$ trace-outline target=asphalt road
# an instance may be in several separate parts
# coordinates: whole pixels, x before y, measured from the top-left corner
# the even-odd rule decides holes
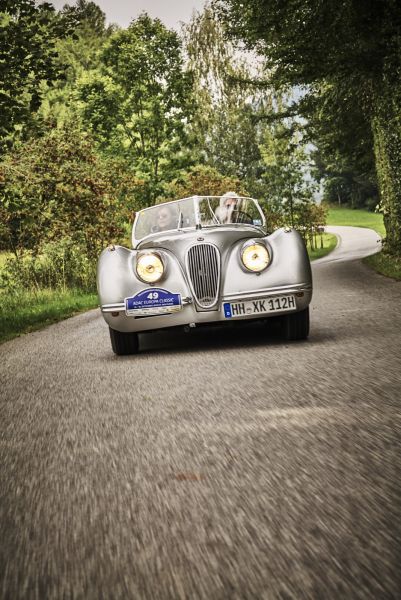
[[[338,260],[354,235],[341,232],[342,244],[329,259],[315,263],[311,334],[308,342],[284,343],[259,326],[237,331],[218,330],[142,336],[139,356],[117,358],[112,354],[106,326],[96,310],[0,345],[0,571],[0,599],[297,599],[401,599],[401,283],[374,274],[359,260]],[[367,254],[377,249],[376,237],[366,231],[356,233]]]

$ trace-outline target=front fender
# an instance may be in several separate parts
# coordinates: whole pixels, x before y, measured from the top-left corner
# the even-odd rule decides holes
[[[165,274],[161,280],[153,284],[147,284],[139,280],[135,273],[135,258],[139,251],[131,250],[121,246],[111,246],[103,251],[99,258],[97,272],[97,286],[100,305],[112,305],[124,302],[124,299],[130,297],[147,288],[162,287],[173,293],[178,293],[185,297],[191,295],[180,265],[176,258],[169,252],[165,250],[157,250],[163,257],[166,269]]]
[[[312,288],[312,276],[310,263],[306,248],[301,235],[295,230],[285,230],[281,228],[277,230],[272,234],[260,239],[265,242],[271,254],[271,262],[267,269],[259,274],[246,271],[242,266],[240,254],[243,242],[237,242],[228,257],[223,284],[223,295],[228,296],[250,292],[257,292],[258,290],[303,285],[307,288]]]

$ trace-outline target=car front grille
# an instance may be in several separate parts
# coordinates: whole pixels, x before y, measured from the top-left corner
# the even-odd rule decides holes
[[[187,270],[191,287],[197,303],[202,308],[211,308],[217,301],[219,289],[220,273],[220,257],[218,249],[213,244],[196,244],[189,249],[187,255]]]

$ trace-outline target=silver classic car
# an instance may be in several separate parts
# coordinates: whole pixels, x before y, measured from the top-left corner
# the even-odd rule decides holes
[[[310,263],[304,243],[299,233],[291,228],[280,228],[269,234],[266,229],[265,217],[257,201],[229,192],[221,197],[195,196],[157,205],[137,212],[132,233],[132,249],[119,246],[110,246],[102,252],[98,263],[97,284],[102,314],[109,327],[113,351],[120,356],[138,352],[138,333],[173,327],[196,327],[207,324],[231,324],[246,320],[268,320],[267,324],[279,321],[284,337],[288,340],[306,339],[309,332],[309,305],[312,295],[312,283]]]

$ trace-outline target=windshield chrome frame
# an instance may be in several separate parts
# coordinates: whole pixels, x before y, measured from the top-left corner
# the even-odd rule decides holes
[[[131,237],[133,249],[141,242],[151,237],[160,235],[160,233],[168,233],[180,231],[185,231],[216,228],[239,227],[255,228],[261,230],[266,234],[266,219],[258,201],[255,198],[243,196],[238,197],[239,200],[250,200],[255,202],[262,221],[262,225],[257,225],[245,223],[217,223],[209,225],[202,225],[199,208],[199,202],[204,199],[221,199],[223,196],[203,196],[196,195],[165,202],[142,209],[136,213],[133,225]],[[134,237],[135,227],[140,214],[165,204],[168,205],[176,204],[186,200],[192,200],[195,219],[195,226],[179,227],[181,211],[179,209],[179,216],[176,228],[167,230],[163,232],[152,232],[139,239]],[[210,208],[211,213],[215,216],[214,211]]]

